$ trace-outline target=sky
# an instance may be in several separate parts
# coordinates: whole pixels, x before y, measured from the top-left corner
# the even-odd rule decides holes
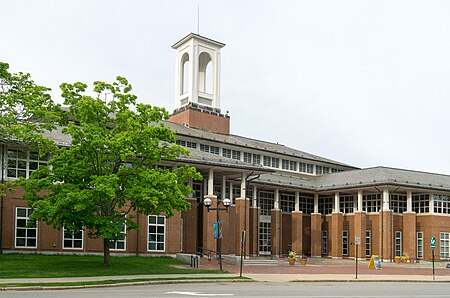
[[[90,84],[96,80],[112,82],[117,75],[125,76],[131,83],[139,102],[165,107],[171,113],[174,108],[175,78],[175,52],[170,46],[191,32],[225,43],[221,53],[221,109],[230,113],[232,134],[274,142],[359,167],[384,166],[430,172],[450,174],[450,1],[425,0],[356,1],[316,0],[302,1],[226,0],[161,0],[157,1],[139,0],[120,1],[116,0],[38,0],[0,0],[0,61],[9,63],[11,72],[29,72],[38,84],[51,87],[54,100],[60,101],[59,85],[63,82],[84,82]]]

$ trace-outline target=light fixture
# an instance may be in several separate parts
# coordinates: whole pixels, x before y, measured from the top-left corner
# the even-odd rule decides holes
[[[223,201],[223,205],[226,207],[229,207],[231,204],[231,200],[227,198],[226,197]]]
[[[204,205],[208,207],[212,205],[212,200],[209,198],[205,198],[203,202]]]

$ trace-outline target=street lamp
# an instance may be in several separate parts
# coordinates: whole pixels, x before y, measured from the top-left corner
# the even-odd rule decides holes
[[[219,220],[219,212],[222,211],[227,211],[228,213],[228,210],[231,204],[231,200],[227,198],[225,198],[222,202],[222,204],[226,207],[224,208],[220,208],[218,207],[219,203],[217,200],[217,205],[216,209],[211,207],[213,201],[209,198],[205,198],[203,202],[204,206],[206,206],[208,211],[213,210],[217,211],[216,216],[216,221],[218,226]],[[216,239],[217,247],[217,251],[219,255],[219,260],[220,268],[221,272],[223,270],[222,265],[221,244],[221,235],[217,235],[219,236]]]

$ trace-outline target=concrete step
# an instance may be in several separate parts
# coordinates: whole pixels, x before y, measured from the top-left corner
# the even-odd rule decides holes
[[[245,259],[244,261],[244,265],[249,266],[275,266],[279,265],[277,260],[273,259]]]

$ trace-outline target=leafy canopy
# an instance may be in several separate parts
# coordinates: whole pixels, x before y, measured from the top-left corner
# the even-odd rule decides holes
[[[87,85],[79,82],[73,84],[63,83],[61,87],[65,105],[69,105],[69,114],[76,121],[72,121],[61,131],[71,137],[71,146],[57,150],[47,167],[43,167],[33,173],[30,178],[20,182],[26,192],[25,198],[34,209],[32,218],[42,220],[56,228],[64,227],[75,232],[83,227],[90,229],[90,236],[116,240],[120,232],[119,225],[125,222],[128,229],[137,227],[133,220],[133,214],[157,214],[164,213],[168,216],[174,215],[174,210],[182,211],[188,208],[188,204],[184,198],[193,191],[187,184],[189,178],[201,179],[201,175],[193,167],[183,166],[173,170],[161,169],[156,166],[163,160],[174,160],[179,156],[188,154],[187,149],[174,144],[176,137],[174,132],[160,121],[169,118],[166,109],[136,103],[136,96],[130,93],[132,87],[124,77],[118,77],[114,83],[94,82],[95,98],[86,94]]]

